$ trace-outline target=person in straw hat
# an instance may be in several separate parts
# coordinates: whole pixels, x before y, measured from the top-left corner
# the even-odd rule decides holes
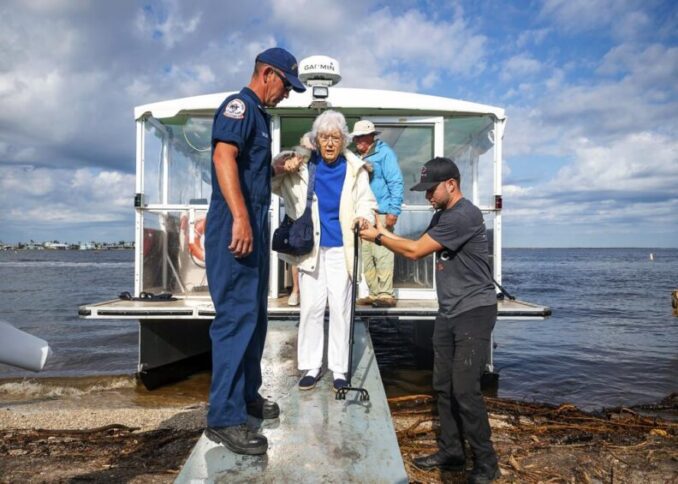
[[[370,186],[377,200],[378,206],[377,216],[387,230],[393,231],[401,210],[401,205],[403,201],[403,179],[396,154],[384,141],[376,138],[379,133],[372,122],[368,120],[362,120],[355,123],[352,135],[356,149],[361,158],[367,162],[370,173]],[[396,305],[393,288],[394,254],[390,251],[367,241],[362,246],[363,271],[369,291],[369,296],[359,299],[358,304],[379,307],[392,307]]]

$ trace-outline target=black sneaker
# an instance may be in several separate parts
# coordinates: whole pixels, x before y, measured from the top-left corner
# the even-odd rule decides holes
[[[468,481],[469,484],[488,484],[497,479],[501,478],[501,473],[498,466],[486,467],[478,466],[474,466],[473,470],[469,476]]]
[[[252,416],[259,419],[276,419],[280,414],[280,409],[277,403],[271,400],[266,399],[259,394],[257,400],[247,403],[247,413]]]
[[[435,469],[439,469],[456,472],[462,472],[465,468],[465,460],[464,456],[449,456],[439,451],[433,454],[426,456],[418,457],[412,460],[415,466],[423,470],[427,471]]]
[[[248,455],[257,455],[266,454],[268,443],[265,436],[249,429],[244,423],[240,425],[224,427],[207,427],[205,431],[206,437],[211,441],[222,444],[234,453]]]

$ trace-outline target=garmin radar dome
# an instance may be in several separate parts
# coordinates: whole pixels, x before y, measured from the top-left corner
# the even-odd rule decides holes
[[[299,65],[299,79],[306,85],[312,89],[314,104],[320,102],[324,104],[324,100],[329,96],[329,88],[339,83],[341,79],[340,66],[337,60],[327,56],[319,55],[315,55],[302,59]]]

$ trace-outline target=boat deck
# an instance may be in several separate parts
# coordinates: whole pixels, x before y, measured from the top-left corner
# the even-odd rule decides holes
[[[396,438],[391,416],[371,341],[363,323],[356,323],[355,347],[353,357],[355,372],[352,384],[369,390],[369,402],[358,401],[356,392],[351,392],[345,401],[335,400],[331,374],[325,374],[314,390],[301,392],[297,386],[299,375],[296,362],[296,325],[291,321],[276,321],[270,324],[262,365],[264,385],[260,393],[277,401],[281,408],[280,418],[270,421],[250,420],[249,425],[259,426],[269,442],[269,450],[265,456],[246,456],[238,455],[202,436],[192,451],[175,482],[180,483],[203,482],[373,482],[404,483],[408,481]]]
[[[119,299],[81,306],[79,310],[80,316],[85,318],[146,319],[213,319],[216,313],[210,297],[191,297],[189,298],[178,298],[173,301],[131,301]],[[438,308],[437,300],[433,299],[423,300],[399,299],[394,308],[376,308],[369,306],[356,306],[356,316],[363,318],[431,319],[435,318]],[[540,319],[550,316],[551,308],[522,301],[505,299],[498,301],[498,319],[519,319],[523,318]],[[299,319],[299,307],[287,306],[287,295],[276,299],[270,298],[268,304],[269,319]]]

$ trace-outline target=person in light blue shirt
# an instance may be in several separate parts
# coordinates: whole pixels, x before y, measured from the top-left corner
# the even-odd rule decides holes
[[[362,120],[355,123],[352,135],[355,146],[361,158],[367,162],[370,172],[370,186],[376,198],[378,205],[378,217],[383,226],[392,232],[401,212],[401,207],[403,200],[403,178],[395,152],[383,141],[375,138],[379,133],[372,122],[368,120]],[[369,289],[369,296],[359,299],[358,304],[380,307],[392,307],[396,305],[396,300],[394,296],[393,283],[394,253],[372,243],[368,242],[362,245],[363,272]]]

